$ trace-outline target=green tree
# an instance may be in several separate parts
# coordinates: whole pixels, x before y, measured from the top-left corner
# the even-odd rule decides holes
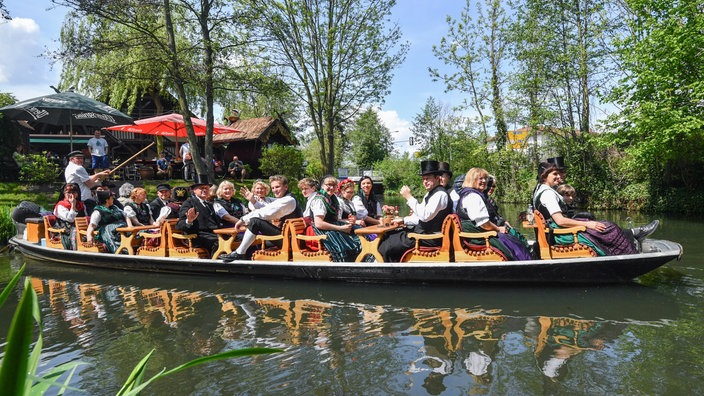
[[[374,163],[382,160],[389,156],[393,149],[393,140],[390,131],[381,122],[376,111],[369,107],[366,111],[361,114],[348,134],[348,140],[350,144],[350,160],[362,169],[371,169]]]
[[[625,72],[619,86],[610,95],[623,109],[620,114],[612,119],[612,124],[619,132],[612,143],[625,150],[628,155],[623,168],[632,180],[647,180],[655,192],[674,187],[695,188],[704,176],[704,60],[701,50],[704,46],[704,36],[700,33],[704,27],[704,14],[701,10],[701,4],[695,1],[663,2],[648,0],[628,0],[628,4],[630,34],[625,36],[617,43],[618,53],[623,62],[622,67]]]
[[[282,67],[292,90],[304,106],[308,121],[320,143],[322,165],[327,173],[332,173],[336,164],[335,151],[338,146],[335,140],[344,133],[344,127],[363,107],[381,101],[388,92],[393,69],[403,61],[408,48],[406,44],[399,44],[401,36],[400,29],[396,26],[387,27],[387,18],[396,1],[378,0],[315,0],[304,2],[289,0],[254,0],[259,12],[258,18],[269,38],[267,51],[261,51],[269,57],[269,62]]]
[[[501,87],[503,80],[501,66],[506,45],[505,30],[508,26],[504,10],[499,0],[485,0],[477,2],[477,19],[475,23],[471,17],[472,9],[472,0],[467,0],[458,20],[448,16],[447,21],[449,30],[446,37],[442,38],[439,45],[433,47],[434,55],[457,71],[450,74],[441,74],[438,69],[430,69],[431,75],[436,80],[443,80],[447,90],[457,90],[470,94],[470,108],[477,112],[484,135],[488,137],[487,123],[488,117],[483,113],[488,101],[493,111],[497,149],[505,146],[507,137],[507,127],[504,115]],[[489,70],[485,72],[484,65],[489,63]],[[485,12],[482,6],[483,1],[488,8]]]
[[[301,176],[304,160],[303,153],[294,147],[275,144],[263,150],[260,162],[260,169],[264,175],[268,175],[283,174],[290,178],[292,182],[296,180]]]
[[[458,134],[458,130],[461,126],[460,119],[448,105],[441,103],[432,97],[427,99],[422,111],[414,117],[411,128],[414,138],[420,146],[419,152],[421,157],[442,161],[446,161],[451,162],[453,157],[452,148],[452,144],[447,144],[453,141]]]

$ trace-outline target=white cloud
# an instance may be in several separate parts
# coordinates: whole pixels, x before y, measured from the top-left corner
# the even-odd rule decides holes
[[[44,58],[40,57],[44,50],[39,24],[35,20],[26,18],[17,17],[5,23],[0,23],[0,51],[3,55],[0,59],[0,91],[12,93],[20,100],[42,95],[48,94],[48,85],[58,83],[58,72],[50,70],[49,62]]]
[[[416,151],[413,147],[409,145],[409,138],[412,134],[411,129],[411,122],[400,118],[396,110],[385,110],[375,109],[383,125],[387,127],[391,132],[393,138],[396,143],[395,146],[397,151],[401,153],[406,152],[412,153]]]

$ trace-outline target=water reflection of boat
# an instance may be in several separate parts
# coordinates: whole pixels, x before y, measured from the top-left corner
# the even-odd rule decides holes
[[[656,320],[677,318],[678,308],[673,297],[664,295],[649,287],[633,283],[618,285],[606,285],[583,287],[554,286],[550,287],[483,285],[470,287],[455,285],[393,285],[311,282],[296,280],[280,280],[255,278],[245,279],[225,277],[214,281],[212,277],[186,277],[170,274],[146,274],[136,277],[128,272],[116,274],[112,271],[59,266],[38,262],[27,267],[27,274],[41,278],[64,279],[80,282],[113,285],[119,281],[119,287],[131,286],[141,289],[157,289],[173,291],[190,291],[197,294],[243,295],[291,301],[300,300],[313,300],[328,304],[417,308],[435,308],[472,307],[506,315],[531,316],[560,316],[586,318],[615,319],[625,317],[634,320]]]
[[[258,345],[282,347],[288,352],[275,360],[279,370],[312,352],[317,354],[309,359],[334,371],[341,368],[351,371],[350,359],[374,357],[402,365],[414,386],[425,387],[425,393],[437,394],[458,383],[470,384],[470,393],[493,393],[490,387],[507,382],[506,377],[519,366],[525,375],[544,377],[549,382],[565,380],[573,366],[573,373],[596,358],[591,354],[610,353],[629,327],[661,326],[679,315],[673,299],[651,288],[635,284],[583,288],[565,287],[542,288],[526,287],[462,287],[455,285],[366,285],[315,283],[295,280],[239,279],[153,274],[137,277],[130,273],[32,263],[27,270],[42,301],[50,301],[53,327],[69,328],[84,349],[89,343],[112,342],[105,327],[128,327],[130,335],[144,328],[144,333],[161,335],[148,340],[155,344],[163,336],[165,345],[200,355],[231,347]],[[170,336],[165,335],[164,328],[178,328]],[[424,393],[411,387],[406,393]],[[119,340],[127,343],[134,335]]]
[[[10,241],[28,258],[60,264],[107,269],[169,273],[206,274],[219,276],[232,275],[243,277],[262,277],[292,279],[338,280],[355,282],[416,283],[474,283],[478,282],[493,283],[603,283],[626,282],[651,271],[682,255],[682,248],[678,243],[662,240],[646,240],[643,244],[644,253],[628,255],[546,260],[495,262],[444,263],[432,262],[382,263],[243,261],[227,263],[217,260],[183,258],[179,257],[156,257],[133,255],[114,255],[49,248],[14,236]]]

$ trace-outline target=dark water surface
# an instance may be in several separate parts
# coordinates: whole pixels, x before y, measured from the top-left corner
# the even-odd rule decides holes
[[[322,395],[361,394],[409,394],[420,395],[499,394],[522,395],[551,394],[704,394],[704,252],[702,220],[665,217],[654,237],[676,241],[684,245],[684,256],[630,284],[586,287],[446,285],[379,285],[183,276],[91,270],[28,261],[27,272],[38,295],[44,321],[45,342],[41,370],[69,361],[85,361],[71,383],[91,395],[115,394],[138,361],[151,350],[150,374],[205,355],[238,348],[260,346],[282,348],[284,353],[220,361],[193,368],[154,383],[144,394],[153,395],[278,394]],[[0,286],[5,284],[25,260],[17,253],[0,255]],[[4,343],[12,313],[20,293],[18,289],[0,311],[0,340]],[[599,214],[626,225],[626,213]],[[633,223],[640,224],[651,219],[638,214]],[[508,208],[507,219],[515,218],[518,208]]]

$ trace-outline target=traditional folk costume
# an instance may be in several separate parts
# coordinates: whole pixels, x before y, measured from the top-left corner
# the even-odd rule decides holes
[[[498,226],[498,222],[500,217],[492,205],[488,200],[486,194],[474,188],[463,188],[460,192],[460,199],[458,202],[456,212],[461,221],[462,231],[471,233],[486,232],[481,226],[490,221]],[[489,241],[490,245],[497,249],[509,260],[528,260],[533,259],[525,237],[511,227],[507,227],[507,233],[498,233],[496,237],[492,237]],[[476,240],[469,243],[481,244],[483,241]]]
[[[327,235],[326,239],[322,241],[323,246],[330,252],[333,261],[340,262],[353,262],[361,251],[361,245],[359,238],[356,234],[350,234],[334,230],[323,230],[316,228],[314,219],[312,222],[313,229],[317,235]],[[325,222],[336,225],[342,225],[341,217],[342,213],[337,196],[328,194],[322,190],[311,199],[310,209],[311,209],[313,218],[322,216]]]
[[[98,232],[97,240],[105,244],[107,252],[111,253],[115,252],[120,243],[120,235],[115,229],[126,226],[125,217],[124,213],[117,206],[113,205],[106,207],[103,202],[95,207],[90,219],[90,222]],[[103,191],[98,192],[103,194]]]
[[[629,230],[623,230],[616,223],[601,220],[600,222],[606,225],[606,230],[602,232],[596,230],[588,229],[584,232],[578,232],[578,241],[593,248],[599,256],[627,254],[637,253],[637,250],[633,233]],[[549,186],[541,183],[536,190],[533,199],[534,206],[542,214],[549,228],[560,228],[552,219],[552,214],[557,213],[566,213],[568,208],[564,201],[562,196]],[[572,235],[557,235],[553,237],[556,244],[569,244],[573,243],[573,239]]]
[[[442,185],[438,185],[426,194],[420,202],[413,197],[407,199],[407,204],[414,213],[404,218],[404,224],[412,226],[403,230],[386,233],[378,248],[385,262],[399,262],[405,252],[415,246],[415,241],[407,236],[408,232],[413,232],[423,234],[441,233],[443,222],[447,216],[452,213],[452,204],[448,193]],[[438,161],[421,161],[421,175],[436,174],[440,173]],[[442,243],[438,240],[422,240],[419,245],[431,247],[438,246]]]
[[[61,233],[61,239],[64,249],[71,250],[76,250],[76,237],[75,218],[79,216],[85,216],[85,205],[80,201],[76,202],[75,206],[75,210],[73,210],[71,204],[68,200],[65,199],[58,202],[55,206],[53,212],[56,218],[55,226],[66,230],[68,232]]]

